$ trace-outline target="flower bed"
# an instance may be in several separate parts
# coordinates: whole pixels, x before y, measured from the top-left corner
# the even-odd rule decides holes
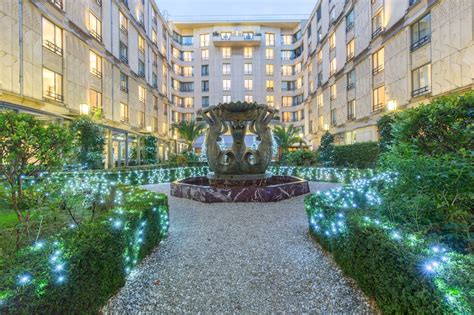
[[[322,193],[318,193],[305,197],[305,207],[308,215],[310,231],[325,250],[329,251],[344,272],[355,280],[363,291],[370,297],[374,299],[383,313],[454,313],[464,314],[474,313],[474,256],[467,254],[460,254],[434,241],[403,230],[403,226],[398,226],[377,213],[377,208],[382,202],[377,189],[381,185],[390,185],[394,180],[394,175],[380,174],[369,180],[357,180],[350,186]]]
[[[0,280],[0,312],[15,313],[42,313],[59,314],[82,313],[96,313],[103,304],[124,285],[127,276],[140,261],[152,251],[167,234],[169,222],[167,196],[132,187],[121,187],[114,193],[115,207],[97,220],[64,229],[49,239],[38,241],[30,247],[22,249],[11,263],[8,269],[4,271]]]

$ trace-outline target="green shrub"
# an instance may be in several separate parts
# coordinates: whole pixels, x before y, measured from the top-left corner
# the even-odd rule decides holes
[[[0,278],[0,298],[3,302],[0,311],[8,313],[78,314],[83,313],[95,313],[124,285],[127,274],[138,262],[148,255],[166,234],[168,226],[168,209],[166,196],[135,188],[123,188],[118,191],[124,194],[124,203],[95,222],[82,224],[75,228],[61,231],[56,236],[45,243],[44,247],[34,246],[22,250]],[[63,266],[60,271],[58,266]]]
[[[103,152],[105,144],[104,129],[88,116],[81,116],[73,121],[70,126],[71,133],[74,135],[75,158],[74,163],[78,163],[84,166],[88,169],[99,169],[103,168]]]
[[[334,164],[334,136],[327,131],[322,137],[321,140],[321,144],[319,148],[318,149],[318,155],[319,161],[321,165],[328,166],[333,166]]]
[[[282,159],[282,163],[286,165],[299,166],[311,166],[317,164],[317,156],[316,152],[308,150],[295,150],[297,151],[293,151],[286,153],[284,153]]]
[[[199,157],[193,153],[191,152],[184,152],[172,156],[169,158],[169,162],[177,164],[178,166],[182,166],[187,165],[194,162],[199,162]]]
[[[339,167],[362,168],[372,168],[376,166],[377,161],[379,154],[379,144],[376,142],[362,142],[349,145],[342,145],[334,147],[334,156],[333,160],[334,166]]]

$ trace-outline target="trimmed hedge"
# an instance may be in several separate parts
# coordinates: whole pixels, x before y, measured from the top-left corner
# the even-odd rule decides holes
[[[123,194],[123,203],[96,221],[82,224],[75,228],[62,230],[54,238],[49,240],[42,246],[36,245],[22,250],[0,278],[0,312],[5,313],[19,313],[70,314],[95,313],[124,285],[127,275],[135,265],[151,252],[168,233],[168,205],[166,196],[137,188],[123,187],[118,190],[118,194]]]
[[[339,167],[364,168],[375,168],[379,155],[379,144],[376,142],[362,142],[349,145],[334,146],[334,155],[333,160],[334,166]]]
[[[299,177],[311,181],[328,182],[348,184],[355,180],[371,177],[375,174],[375,171],[371,169],[359,170],[360,169],[338,168],[310,167],[282,166],[284,165],[271,165],[268,170],[274,175],[293,176]]]
[[[433,314],[444,313],[474,313],[474,259],[473,255],[464,255],[446,250],[440,245],[427,239],[420,239],[417,235],[404,232],[402,228],[377,215],[377,207],[380,202],[374,182],[364,180],[356,182],[354,186],[306,196],[305,203],[311,232],[324,249],[330,252],[345,274],[354,279],[367,296],[374,299],[382,313],[408,314],[413,313]]]

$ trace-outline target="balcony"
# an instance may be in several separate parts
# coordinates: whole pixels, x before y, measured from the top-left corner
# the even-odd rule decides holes
[[[96,39],[97,41],[102,42],[102,37],[99,33],[92,29],[89,30],[90,35]]]
[[[375,113],[375,111],[379,111],[385,108],[385,104],[383,103],[377,103],[379,104],[374,104],[372,109]]]
[[[53,88],[49,88],[46,92],[45,90],[44,96],[45,98],[56,101],[57,102],[63,102],[64,98],[63,95],[56,93]]]
[[[44,47],[50,50],[60,56],[64,55],[63,54],[63,52],[62,48],[61,48],[55,44],[47,40],[44,40],[43,43],[43,47]]]
[[[215,46],[219,47],[226,46],[224,47],[235,46],[260,46],[261,44],[262,38],[261,34],[246,34],[239,32],[234,32],[229,35],[225,34],[213,33],[213,41]]]
[[[420,88],[419,88],[412,91],[412,97],[417,97],[425,94],[429,92],[430,91],[429,86],[425,86]]]
[[[423,46],[431,41],[431,37],[430,35],[426,35],[415,42],[411,44],[411,52],[412,52]]]
[[[126,56],[122,55],[120,56],[120,60],[126,64],[128,64],[128,58]]]
[[[380,26],[381,27],[379,27],[373,31],[372,35],[372,39],[376,38],[377,37],[383,33],[384,29],[384,28]]]
[[[384,65],[378,65],[377,67],[373,68],[373,72],[372,70],[373,75],[375,75],[379,73],[384,70]]]

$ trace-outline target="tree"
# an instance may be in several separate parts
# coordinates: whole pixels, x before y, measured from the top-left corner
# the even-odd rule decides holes
[[[334,162],[334,140],[334,136],[330,133],[327,130],[326,133],[322,136],[321,140],[321,144],[318,150],[319,159],[322,165],[329,166],[333,166]]]
[[[158,163],[157,158],[157,141],[155,137],[153,136],[147,136],[143,138],[140,138],[141,146],[140,155],[141,161],[141,165],[149,165]],[[131,155],[132,159],[137,160],[138,160],[137,152],[137,148],[133,147],[132,150]]]
[[[287,127],[283,126],[276,126],[273,131],[274,136],[277,143],[280,149],[279,155],[279,159],[281,159],[282,154],[287,153],[290,147],[300,142],[301,138],[299,137],[298,130],[292,124]]]
[[[24,186],[24,178],[32,176],[37,176],[39,173],[57,170],[63,166],[65,159],[71,148],[72,138],[67,129],[57,124],[52,124],[46,125],[28,114],[20,114],[10,111],[0,113],[0,175],[5,178],[9,188],[11,206],[17,216],[19,223],[24,226],[28,235],[29,232],[30,213],[24,204],[25,197]],[[21,231],[21,227],[17,226],[17,248],[19,247],[19,243]]]
[[[187,151],[192,151],[192,145],[195,140],[203,133],[205,126],[203,123],[192,120],[188,121],[184,120],[180,122],[172,124],[172,127],[176,129],[180,136],[180,137],[184,139],[187,145]]]
[[[75,152],[74,156],[76,161],[80,164],[84,165],[89,169],[99,169],[103,167],[103,163],[102,163],[105,140],[102,127],[96,123],[88,116],[81,116],[72,122],[70,126],[71,133],[74,135],[74,148]]]

